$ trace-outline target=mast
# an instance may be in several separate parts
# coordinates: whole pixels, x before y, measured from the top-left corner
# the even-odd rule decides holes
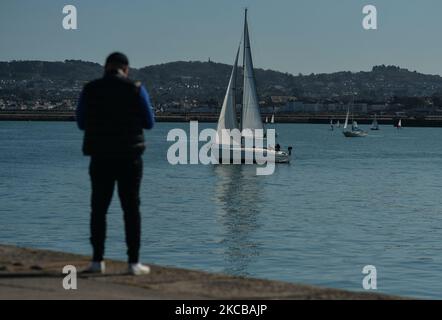
[[[241,125],[241,130],[250,129],[253,135],[255,130],[264,128],[259,107],[259,101],[256,86],[256,82],[251,51],[247,17],[247,8],[245,11],[244,38],[244,53],[243,60],[244,76],[243,97]]]
[[[234,71],[232,71],[232,73],[231,77],[233,78],[232,81],[232,95],[234,116],[236,121],[235,121],[238,127],[236,110],[237,90],[237,75],[238,59],[240,51],[241,43],[240,43],[238,48],[235,60],[234,67]]]
[[[245,59],[246,51],[246,32],[248,32],[247,27],[247,15],[248,9],[246,6],[245,11],[244,29],[243,34],[244,39],[243,52],[243,62],[242,66],[243,76],[243,83],[245,80],[246,75],[245,70],[245,63],[246,57]],[[244,104],[244,100],[243,98],[240,116],[240,131],[244,130],[243,129],[243,118]],[[243,89],[242,96],[244,96],[244,86]]]

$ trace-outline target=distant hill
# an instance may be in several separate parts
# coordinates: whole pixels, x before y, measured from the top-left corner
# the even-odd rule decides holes
[[[442,77],[435,75],[427,75],[394,66],[375,66],[370,72],[340,72],[328,74],[293,75],[276,71],[259,69],[255,70],[260,97],[265,100],[272,96],[294,96],[307,100],[342,100],[349,99],[354,95],[356,100],[385,101],[394,96],[413,97],[422,97],[435,95],[442,96]],[[149,88],[154,99],[158,102],[168,102],[183,99],[206,101],[219,104],[224,95],[231,69],[230,65],[212,62],[186,62],[180,61],[145,67],[131,70],[132,78],[143,81]],[[85,82],[101,76],[103,71],[99,64],[75,60],[67,60],[63,62],[26,61],[0,62],[0,80],[49,80],[61,86],[67,86]]]
[[[75,60],[67,60],[63,62],[28,61],[0,62],[0,79],[29,80],[43,79],[58,80],[65,80],[70,79],[78,81],[86,81],[99,76],[102,72],[102,67],[97,63],[87,62]]]

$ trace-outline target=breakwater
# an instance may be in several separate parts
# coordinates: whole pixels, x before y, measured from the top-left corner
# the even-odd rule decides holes
[[[75,121],[75,116],[73,112],[47,112],[39,111],[37,112],[13,111],[11,112],[0,112],[0,121]],[[299,123],[322,124],[329,124],[332,119],[335,122],[339,120],[342,126],[345,120],[345,115],[319,114],[304,115],[292,114],[276,115],[275,120],[278,123]],[[218,119],[218,115],[214,114],[194,113],[196,114],[161,114],[156,116],[157,122],[184,122],[195,121],[212,123],[216,123]],[[403,127],[442,127],[442,117],[427,117],[423,118],[405,117],[401,117]],[[390,115],[377,118],[379,124],[384,125],[395,125],[400,118]],[[372,123],[373,118],[365,115],[359,115],[354,118],[358,123],[367,125]],[[263,115],[263,120],[270,115]]]

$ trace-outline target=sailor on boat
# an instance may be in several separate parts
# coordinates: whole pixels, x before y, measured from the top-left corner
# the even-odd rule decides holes
[[[347,130],[347,128],[349,120],[349,117],[350,111],[348,107],[345,123],[344,126],[343,130],[344,129],[343,133],[345,137],[350,137],[348,138],[357,137],[364,137],[368,135],[365,131],[359,128],[357,122],[353,119],[352,124],[351,130]],[[352,117],[353,118],[353,114]]]

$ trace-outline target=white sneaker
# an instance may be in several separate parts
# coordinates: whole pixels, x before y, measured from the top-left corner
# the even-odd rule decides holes
[[[91,262],[87,269],[84,270],[83,273],[98,274],[104,274],[105,272],[106,267],[105,266],[105,262],[103,261],[99,262]]]
[[[140,263],[130,263],[128,267],[128,273],[132,275],[146,275],[150,273],[150,267],[146,265],[144,265]]]

